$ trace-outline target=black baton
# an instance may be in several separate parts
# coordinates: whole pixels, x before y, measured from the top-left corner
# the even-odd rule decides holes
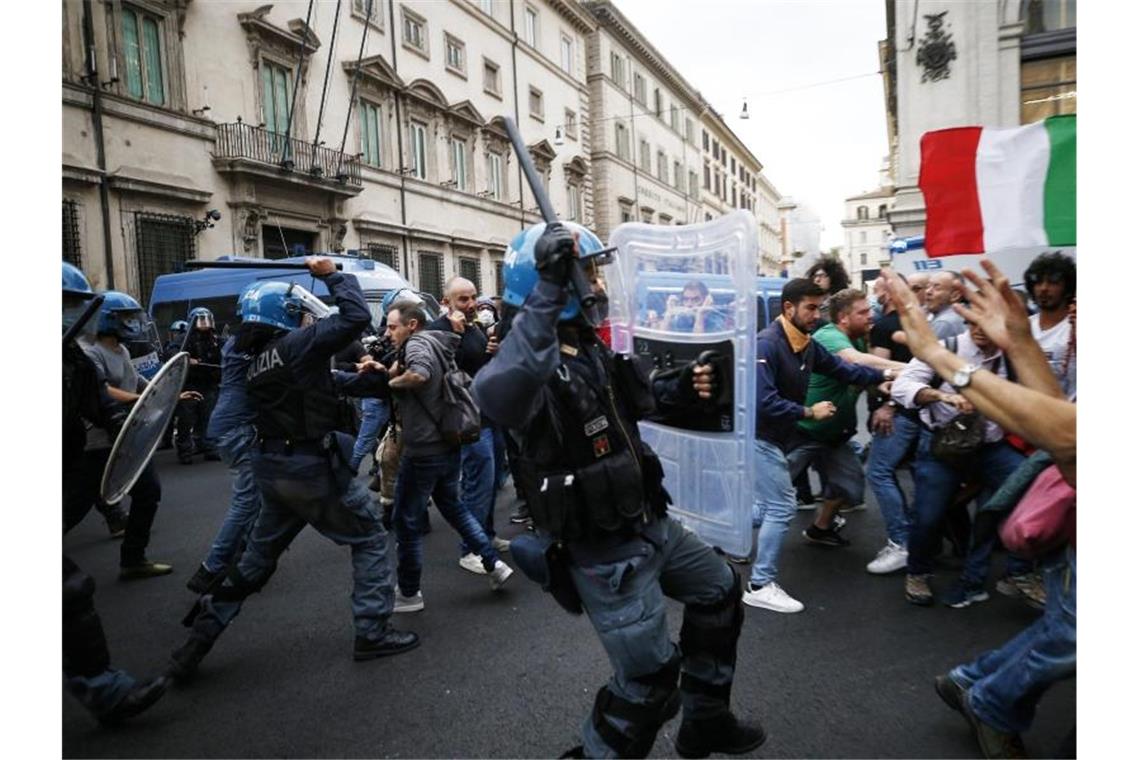
[[[504,117],[504,123],[526,179],[538,204],[542,216],[549,225],[559,221],[517,126],[511,117]],[[597,300],[581,268],[575,262],[570,268],[570,284],[577,293],[581,304],[585,309],[593,306]]]

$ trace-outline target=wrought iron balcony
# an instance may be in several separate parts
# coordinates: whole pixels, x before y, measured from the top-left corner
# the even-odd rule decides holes
[[[333,190],[354,195],[362,188],[360,157],[319,146],[240,121],[235,123],[218,124],[214,160],[220,169],[241,170],[235,163],[250,163],[264,167],[273,167],[285,177],[302,182],[316,182]]]

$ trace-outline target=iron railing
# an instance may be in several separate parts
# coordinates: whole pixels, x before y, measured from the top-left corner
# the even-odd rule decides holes
[[[313,145],[301,139],[287,138],[283,135],[251,124],[237,122],[217,125],[216,158],[239,158],[279,167],[284,170],[357,187],[362,187],[360,158],[328,148]]]

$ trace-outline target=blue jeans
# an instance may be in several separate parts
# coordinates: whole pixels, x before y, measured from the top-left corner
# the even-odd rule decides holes
[[[495,492],[494,475],[494,447],[493,432],[490,427],[482,427],[478,441],[461,446],[461,457],[460,506],[474,517],[489,538],[494,537],[493,520],[493,505]],[[461,555],[472,553],[473,549],[462,539],[459,544]]]
[[[1000,648],[986,652],[971,663],[958,666],[949,675],[958,685],[967,690],[971,708],[986,723],[1004,732],[1019,733],[1029,729],[1039,700],[1049,686],[1076,673],[1076,630],[1077,578],[1075,549],[1068,548],[1062,557],[1045,567],[1046,609],[1040,618]]]
[[[494,486],[496,493],[505,483],[506,479],[510,473],[507,458],[507,451],[505,437],[505,433],[497,426],[492,426],[494,449]]]
[[[354,445],[350,462],[350,469],[357,472],[363,459],[372,454],[376,448],[380,432],[387,423],[390,415],[389,405],[386,401],[376,398],[361,398],[361,420],[359,432]]]
[[[1012,472],[1016,470],[1026,457],[1003,441],[984,444],[972,457],[969,462],[958,469],[935,457],[931,451],[932,432],[924,428],[920,432],[915,464],[916,497],[915,502],[915,518],[908,540],[908,574],[926,574],[932,572],[934,559],[941,544],[941,525],[946,512],[964,480],[970,475],[977,475],[989,492],[996,490]],[[988,567],[993,541],[974,550],[973,546],[967,561],[971,565]],[[1018,559],[1010,557],[1010,572],[1019,570]]]
[[[236,559],[253,526],[261,507],[261,500],[254,478],[252,463],[252,449],[258,436],[252,424],[245,424],[234,428],[219,438],[217,442],[218,452],[229,469],[232,480],[232,492],[230,506],[203,565],[211,573],[221,572]]]
[[[889,540],[902,547],[907,547],[910,527],[907,502],[896,475],[896,471],[917,439],[921,428],[920,423],[901,413],[895,413],[894,418],[894,431],[889,435],[874,434],[871,444],[871,451],[867,466],[866,477],[879,505]]]
[[[490,540],[473,515],[462,506],[459,500],[459,480],[461,467],[460,450],[455,450],[444,454],[412,457],[405,449],[400,461],[396,482],[393,521],[397,538],[397,579],[402,595],[413,596],[420,591],[423,565],[422,528],[429,496],[442,515],[482,559],[484,568],[490,572],[498,558]]]
[[[395,602],[387,553],[387,537],[378,511],[364,486],[349,473],[346,466],[338,461],[334,464],[327,454],[314,452],[270,453],[254,449],[253,470],[262,499],[262,508],[236,569],[243,581],[243,588],[236,598],[221,600],[212,595],[202,596],[200,612],[192,625],[196,636],[213,642],[240,612],[245,596],[258,590],[268,581],[276,569],[278,559],[305,526],[310,525],[336,544],[350,546],[353,569],[352,606],[356,636],[375,640],[386,627]],[[228,577],[221,586],[233,597],[234,581]]]
[[[793,486],[788,461],[780,447],[763,439],[756,439],[753,446],[756,459],[754,486],[754,506],[753,527],[759,527],[756,542],[756,558],[751,571],[751,583],[757,588],[776,579],[778,557],[789,523],[797,508],[795,490]]]
[[[621,699],[639,704],[650,703],[657,689],[637,679],[658,672],[680,657],[682,673],[708,685],[731,685],[734,675],[735,654],[716,650],[695,634],[690,642],[687,629],[722,642],[727,635],[734,607],[729,606],[721,619],[713,619],[699,610],[720,603],[736,589],[732,569],[708,545],[674,519],[666,518],[647,527],[643,534],[612,548],[608,556],[582,557],[571,544],[569,571],[584,607],[609,658],[614,673],[606,687]],[[681,696],[686,718],[714,717],[728,708],[727,699],[685,688],[686,680],[682,675]],[[585,756],[598,758],[619,756],[599,735],[591,715],[582,723]],[[681,649],[671,640],[666,615],[665,596],[686,604]],[[625,733],[631,722],[607,713],[605,719]],[[586,544],[584,554],[597,554]]]

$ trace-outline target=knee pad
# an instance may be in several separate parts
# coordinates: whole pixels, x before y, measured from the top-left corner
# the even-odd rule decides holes
[[[213,593],[214,600],[229,602],[241,602],[250,595],[259,592],[265,585],[272,573],[266,573],[260,581],[251,581],[244,577],[236,565],[229,569],[225,580]]]
[[[643,704],[630,702],[616,695],[605,686],[598,690],[592,713],[592,724],[603,741],[622,758],[644,758],[649,754],[661,726],[677,714],[680,707],[679,693],[674,684],[667,692],[654,690],[653,695],[656,699]],[[607,715],[629,722],[628,727],[622,732],[606,719]],[[679,660],[676,665],[670,664],[667,668],[672,670],[675,683]]]
[[[736,658],[736,645],[744,620],[741,582],[739,576],[725,564],[733,579],[728,591],[721,600],[710,604],[686,604],[680,636],[680,647],[685,656],[706,653],[721,661],[734,665]]]

